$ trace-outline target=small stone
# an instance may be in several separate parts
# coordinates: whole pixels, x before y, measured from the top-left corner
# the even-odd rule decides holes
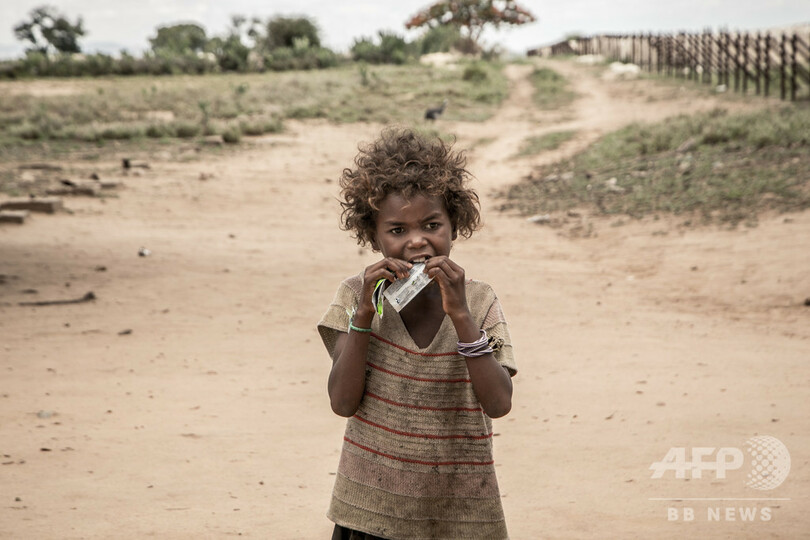
[[[537,215],[527,218],[527,221],[538,224],[548,224],[551,220],[551,216],[548,214],[544,214],[542,215]]]

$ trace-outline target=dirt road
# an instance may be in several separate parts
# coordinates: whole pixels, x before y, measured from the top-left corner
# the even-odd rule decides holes
[[[345,424],[329,410],[325,384],[330,364],[314,328],[340,281],[376,259],[338,229],[337,176],[355,155],[357,142],[373,139],[382,126],[290,122],[288,133],[265,137],[258,146],[230,156],[188,162],[175,155],[156,156],[143,176],[127,176],[119,198],[69,200],[70,213],[37,217],[22,227],[0,227],[0,455],[0,538],[326,538],[331,528],[325,516]],[[805,505],[809,494],[810,309],[801,305],[810,292],[809,214],[764,217],[756,229],[686,229],[666,220],[624,224],[584,216],[594,235],[576,239],[497,210],[493,191],[631,121],[647,121],[716,107],[742,108],[752,106],[645,81],[603,81],[588,67],[554,64],[572,80],[580,99],[567,111],[531,111],[528,66],[509,67],[513,90],[499,114],[484,124],[443,123],[440,129],[457,133],[481,192],[485,228],[452,252],[470,276],[493,284],[510,322],[518,363],[513,412],[495,423],[496,459],[507,520],[513,539],[564,538],[801,537],[810,527]],[[750,459],[723,479],[706,470],[701,478],[651,478],[650,466],[674,447],[740,447],[756,434],[777,437],[791,453],[791,472],[782,485],[768,492],[745,487]],[[558,150],[530,158],[513,158],[524,137],[565,129],[578,130],[578,136]],[[42,307],[18,306],[19,301],[80,297],[91,290],[98,298],[92,303]],[[684,507],[693,508],[694,521],[683,522]],[[750,521],[739,508],[755,509]],[[716,507],[723,519],[708,521]]]

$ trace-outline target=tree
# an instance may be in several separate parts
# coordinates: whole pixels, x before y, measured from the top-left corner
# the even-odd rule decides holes
[[[66,17],[58,13],[52,6],[41,6],[32,10],[29,14],[30,20],[21,22],[13,28],[15,35],[18,39],[31,42],[32,46],[28,51],[36,51],[46,54],[52,50],[65,53],[77,53],[82,52],[78,43],[78,38],[85,35],[82,18],[80,16],[75,23],[71,23]]]
[[[513,0],[441,0],[429,6],[412,17],[405,25],[407,29],[418,28],[424,26],[432,28],[444,25],[452,25],[466,30],[467,36],[477,48],[482,31],[488,25],[498,28],[501,24],[516,25],[526,24],[537,20],[527,9],[521,7]]]
[[[319,29],[313,21],[306,17],[289,17],[277,16],[270,19],[267,24],[267,36],[265,42],[267,50],[272,50],[281,47],[294,47],[296,42],[306,39],[309,46],[316,47],[320,47]]]
[[[232,15],[231,20],[231,26],[226,37],[212,37],[205,48],[214,53],[221,69],[229,71],[245,71],[248,67],[248,58],[251,49],[250,45],[254,45],[258,35],[257,27],[261,21],[255,18],[249,20],[245,17],[240,15]],[[249,44],[245,44],[247,40]]]
[[[183,23],[166,26],[158,27],[157,32],[155,37],[149,39],[152,50],[156,53],[162,53],[182,54],[192,52],[196,53],[203,50],[208,42],[205,30],[199,25],[192,23]]]
[[[351,48],[352,58],[357,61],[362,61],[374,64],[404,64],[408,56],[408,44],[404,38],[394,33],[381,30],[378,32],[379,38],[379,44],[375,44],[371,38],[363,37],[355,40]]]

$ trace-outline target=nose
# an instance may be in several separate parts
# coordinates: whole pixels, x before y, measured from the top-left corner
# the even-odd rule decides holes
[[[412,248],[418,248],[428,244],[425,237],[421,230],[416,230],[409,235],[407,239],[407,247]]]

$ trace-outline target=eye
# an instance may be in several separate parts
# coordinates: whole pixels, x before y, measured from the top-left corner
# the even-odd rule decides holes
[[[439,228],[441,224],[438,222],[431,222],[426,225],[426,229],[430,230],[434,230]]]
[[[393,227],[389,232],[396,235],[400,234],[405,230],[401,227]]]

